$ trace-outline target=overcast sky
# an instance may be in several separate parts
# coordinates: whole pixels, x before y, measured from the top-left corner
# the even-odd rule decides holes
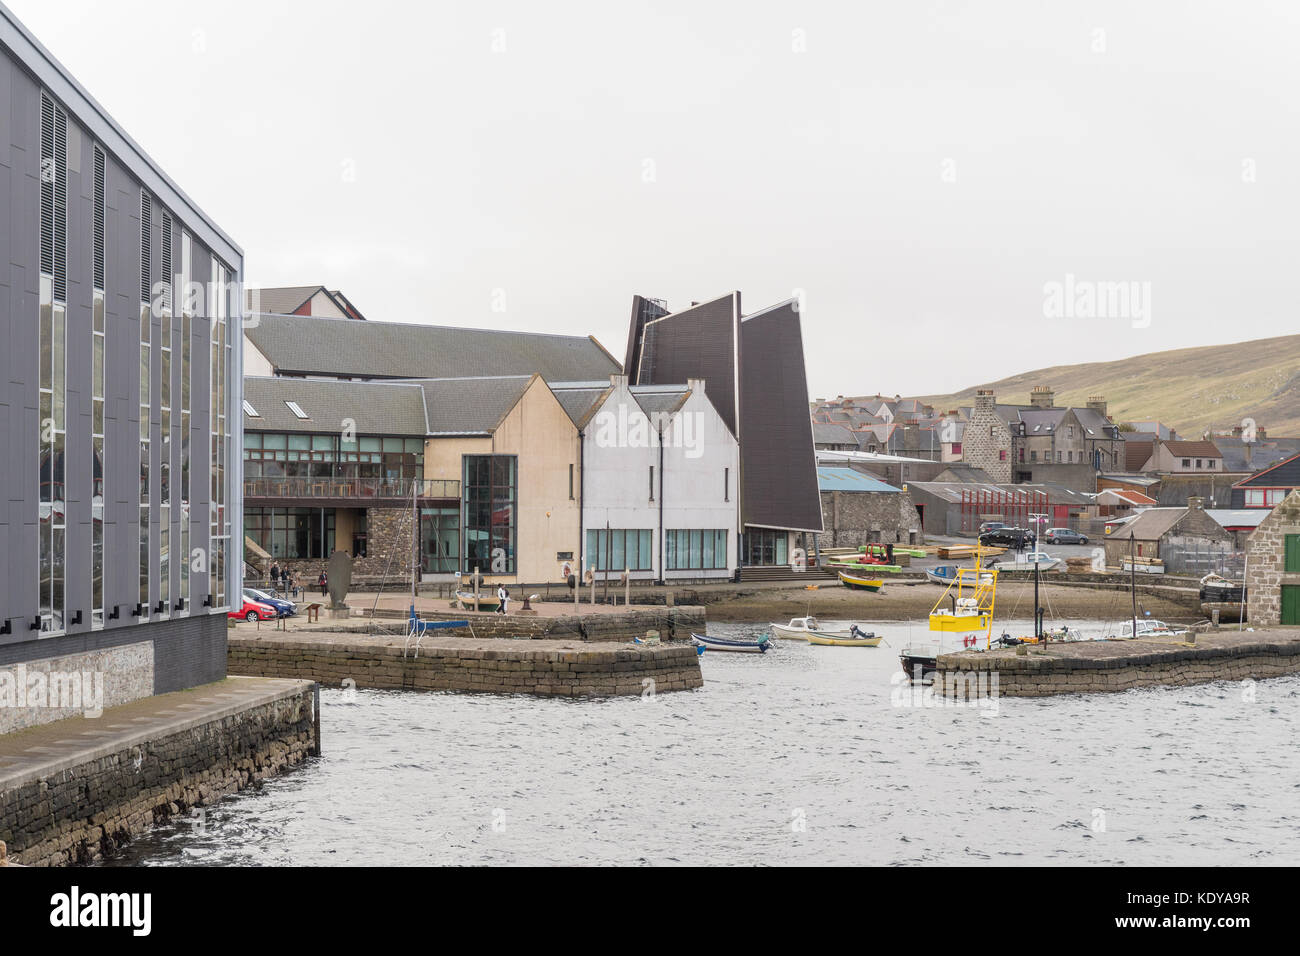
[[[666,298],[672,310],[740,288],[747,312],[802,294],[805,347],[812,395],[946,392],[1036,367],[1297,332],[1300,5],[1262,2],[732,3],[345,2],[285,0],[4,0],[161,166],[245,249],[249,285],[323,284],[343,290],[370,319],[594,334],[622,360],[632,293]],[[1095,282],[1136,283],[1120,317],[1087,317],[1086,292]],[[1053,315],[1049,293],[1070,274],[1079,308]]]

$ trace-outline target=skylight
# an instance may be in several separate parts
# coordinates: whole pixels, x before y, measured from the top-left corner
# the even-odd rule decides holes
[[[301,420],[307,420],[309,417],[300,406],[297,402],[291,401],[285,401],[285,404],[296,417]]]
[[[248,416],[254,418],[261,417],[255,408],[249,401],[244,400],[242,404],[244,413]]]

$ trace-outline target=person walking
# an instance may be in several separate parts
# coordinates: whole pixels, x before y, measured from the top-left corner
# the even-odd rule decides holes
[[[497,595],[499,600],[498,613],[504,615],[508,614],[508,607],[509,593],[503,584],[498,587]]]
[[[280,569],[277,561],[274,560],[270,568],[270,578],[271,588],[275,589],[278,584]]]
[[[318,581],[322,597],[328,596],[328,580],[326,571],[321,571]]]

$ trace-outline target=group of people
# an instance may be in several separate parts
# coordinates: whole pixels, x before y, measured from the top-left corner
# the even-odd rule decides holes
[[[271,588],[280,590],[297,598],[299,594],[300,587],[297,574],[286,568],[281,568],[277,562],[273,562],[270,571]]]
[[[270,569],[270,580],[272,589],[281,591],[297,600],[303,590],[297,573],[281,567],[277,562],[273,562]],[[328,578],[326,572],[322,570],[317,581],[322,596],[328,596]]]

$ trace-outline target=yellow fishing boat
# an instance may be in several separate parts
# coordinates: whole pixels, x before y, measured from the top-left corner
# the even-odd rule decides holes
[[[813,634],[809,634],[807,638],[808,643],[816,645],[829,646],[858,647],[875,647],[881,644],[883,637],[871,635],[863,638],[852,638],[832,637]]]
[[[885,581],[878,579],[864,578],[857,574],[852,574],[839,570],[838,575],[841,582],[846,586],[853,589],[865,590],[878,593],[883,587]]]
[[[976,551],[976,567],[956,569],[956,574],[929,614],[929,636],[915,638],[902,651],[900,658],[904,671],[915,679],[928,678],[935,670],[938,655],[991,646],[998,570],[981,567],[981,550]]]

